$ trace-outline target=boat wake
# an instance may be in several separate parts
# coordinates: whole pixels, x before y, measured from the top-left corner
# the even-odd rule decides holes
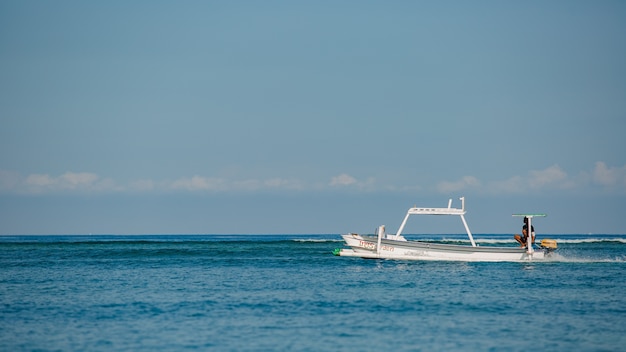
[[[609,258],[604,258],[588,256],[572,255],[563,255],[557,254],[555,257],[550,259],[549,262],[572,263],[587,263],[591,264],[596,263],[626,263],[626,255],[621,255]]]

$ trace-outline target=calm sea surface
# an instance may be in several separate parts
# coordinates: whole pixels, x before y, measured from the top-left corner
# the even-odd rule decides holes
[[[528,351],[534,349],[549,351],[625,351],[626,347],[626,235],[568,235],[548,236],[559,240],[558,261],[539,263],[477,263],[388,261],[332,256],[332,249],[344,246],[338,235],[156,235],[152,236],[0,236],[0,351],[151,351],[158,350],[279,351]],[[510,235],[475,235],[481,245],[515,245]],[[455,235],[428,235],[430,241],[460,242],[464,237]]]

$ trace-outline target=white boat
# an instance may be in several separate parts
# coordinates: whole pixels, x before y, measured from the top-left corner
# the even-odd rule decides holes
[[[354,233],[349,233],[342,236],[349,248],[335,249],[334,254],[340,256],[348,256],[366,258],[410,260],[463,261],[475,261],[496,262],[500,261],[517,262],[544,260],[548,259],[557,247],[556,241],[549,239],[543,239],[539,246],[533,245],[532,241],[528,241],[526,247],[511,247],[479,246],[475,241],[465,219],[465,198],[461,197],[461,208],[452,208],[452,199],[449,200],[447,208],[434,208],[414,207],[409,209],[401,225],[396,234],[386,234],[384,225],[378,227],[376,235],[361,235]],[[410,215],[445,215],[460,216],[471,245],[460,245],[408,240],[402,234]],[[516,216],[528,218],[528,228],[532,229],[532,219],[536,217],[545,217],[545,214],[512,214]]]

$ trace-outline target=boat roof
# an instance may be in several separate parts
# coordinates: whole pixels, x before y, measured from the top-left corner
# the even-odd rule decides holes
[[[449,198],[448,207],[444,208],[422,207],[417,207],[415,206],[409,209],[407,213],[407,218],[409,214],[410,215],[463,215],[466,213],[464,203],[465,200],[463,196],[460,199],[462,203],[462,208],[452,208],[452,199]]]
[[[408,213],[412,215],[461,215],[467,213],[463,209],[453,208],[425,208],[413,207],[408,210]]]

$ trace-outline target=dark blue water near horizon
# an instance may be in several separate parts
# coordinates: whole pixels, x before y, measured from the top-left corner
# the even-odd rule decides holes
[[[186,235],[0,236],[0,351],[148,351],[159,350],[272,351],[454,351],[526,351],[532,349],[551,351],[617,351],[626,349],[626,235],[552,235],[559,243],[558,258],[553,262],[511,263],[417,262],[334,257],[331,250],[344,246],[339,235]],[[480,245],[515,245],[510,235],[475,235]],[[462,243],[468,240],[460,235],[427,235],[425,240]]]

